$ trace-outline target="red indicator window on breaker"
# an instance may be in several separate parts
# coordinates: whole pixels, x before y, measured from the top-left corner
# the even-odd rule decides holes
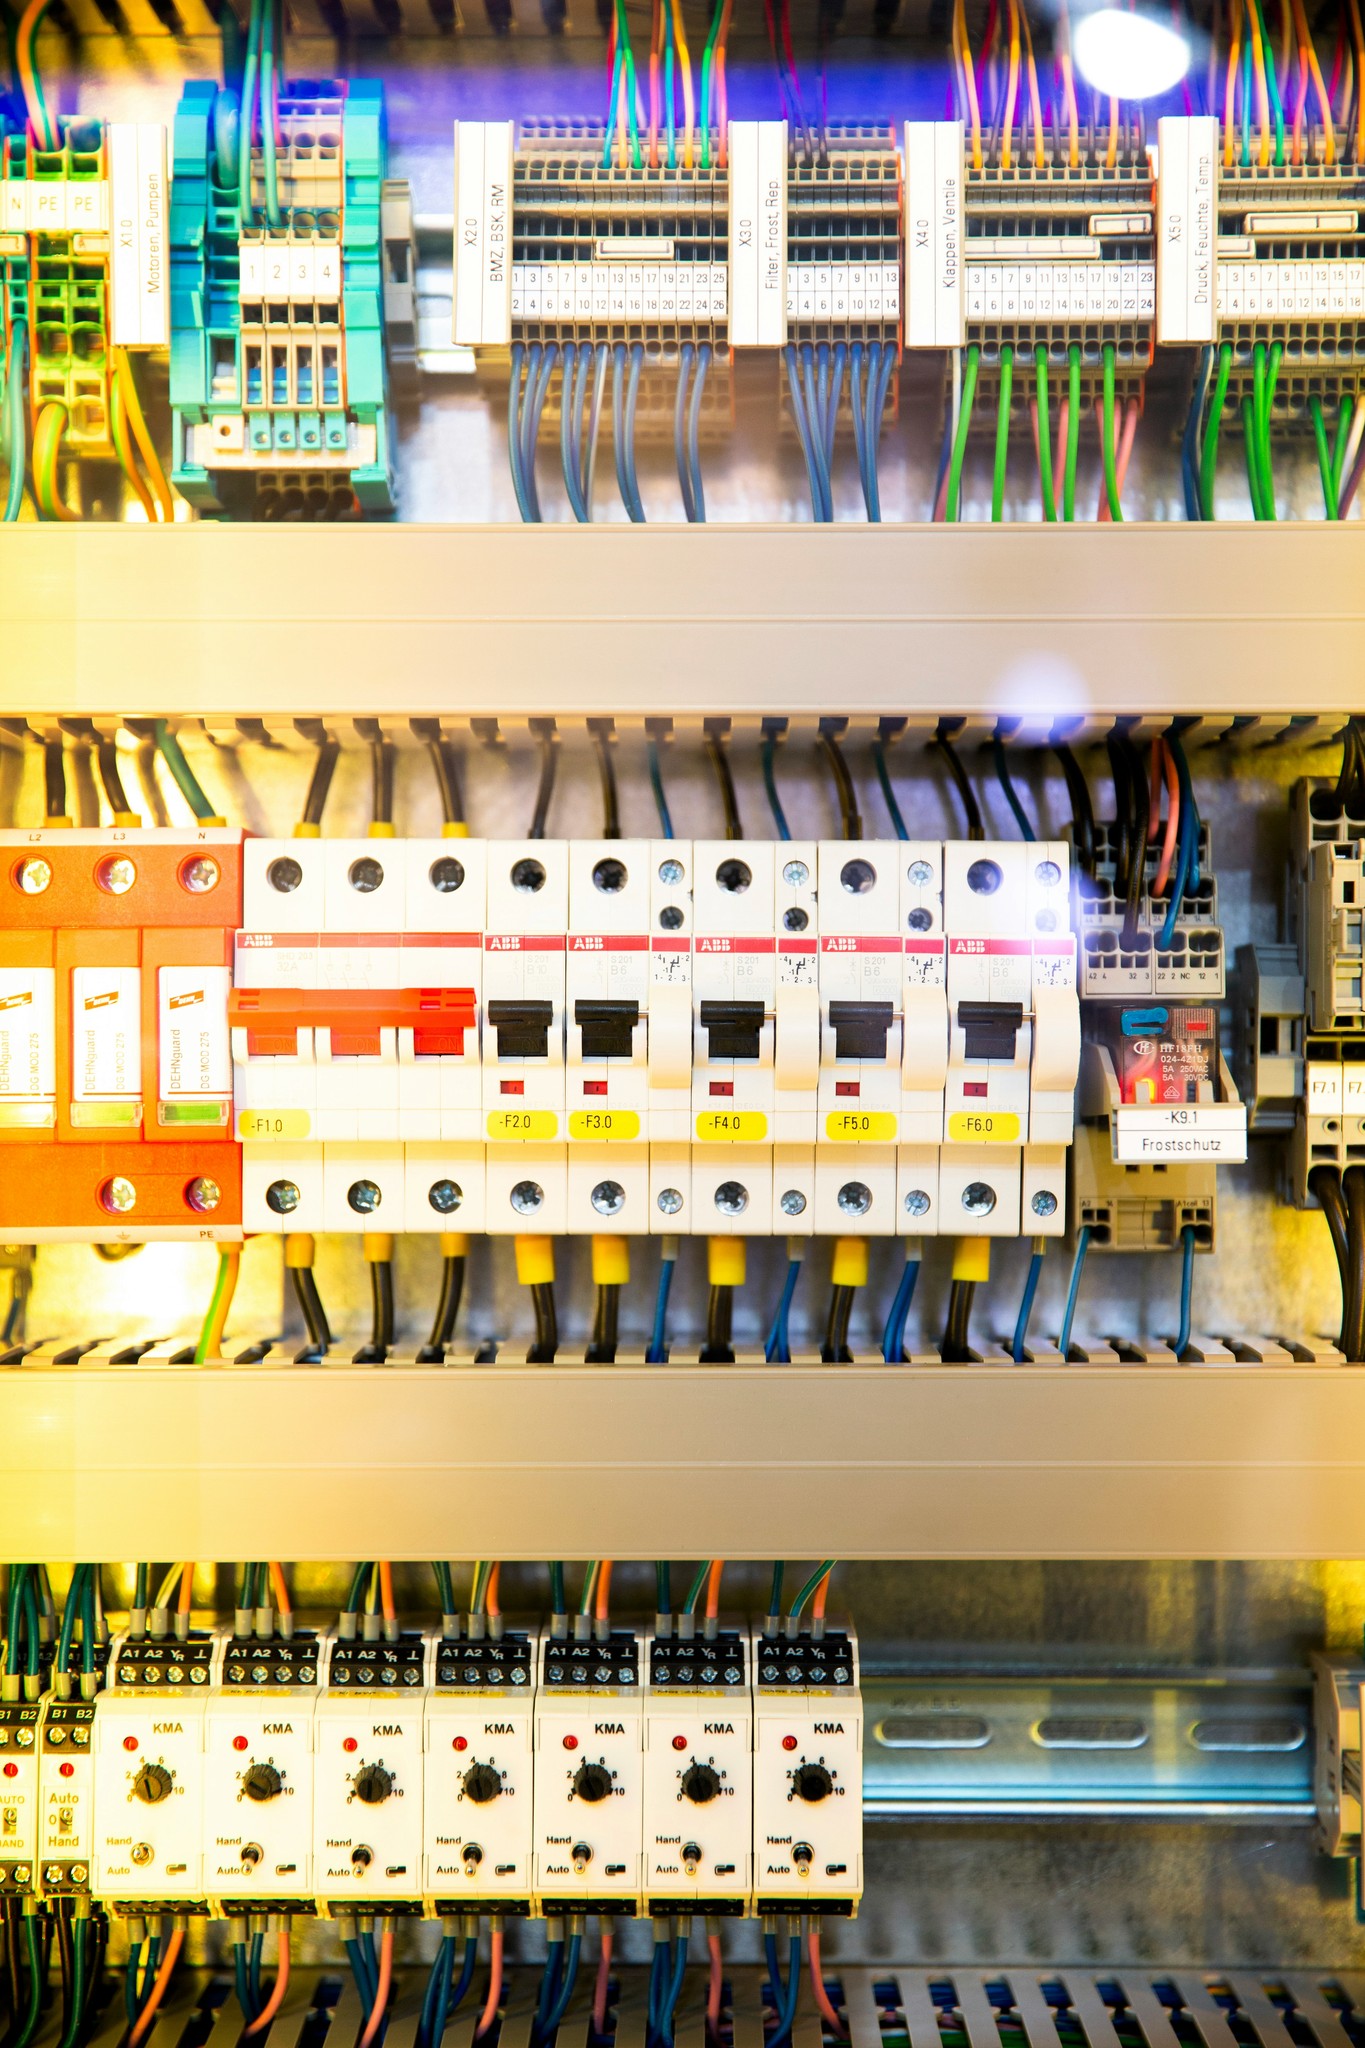
[[[605,1097],[608,1091],[608,1084],[604,1081],[596,1080],[584,1081],[583,1088],[584,1096]]]
[[[965,1082],[962,1090],[964,1097],[973,1098],[986,1098],[988,1093],[988,1084],[980,1082]]]
[[[500,1081],[500,1091],[502,1095],[520,1096],[524,1094],[525,1084],[523,1080],[505,1080]]]
[[[835,1087],[836,1097],[851,1097],[856,1098],[860,1096],[860,1082],[836,1082]]]

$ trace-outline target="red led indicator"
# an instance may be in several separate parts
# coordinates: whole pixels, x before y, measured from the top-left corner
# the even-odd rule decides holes
[[[797,1738],[791,1734],[783,1738],[782,1745],[785,1751],[789,1752],[795,1750],[797,1746]]]
[[[681,1734],[672,1738],[672,1746],[677,1751],[685,1750],[687,1746],[687,1738]]]
[[[578,1744],[578,1738],[571,1734],[563,1736],[563,1747],[567,1750],[573,1750],[577,1748]]]
[[[132,1752],[138,1750],[138,1739],[134,1736],[130,1735],[123,1738],[123,1746],[126,1751]]]
[[[69,1761],[63,1761],[59,1766],[59,1774],[66,1778],[74,1775],[75,1766]]]
[[[18,1776],[18,1765],[12,1761],[7,1761],[3,1767],[4,1775],[8,1778],[12,1778]]]
[[[344,1751],[348,1753],[354,1753],[358,1746],[357,1738],[352,1737],[347,1737],[343,1739],[342,1747]]]
[[[461,1752],[468,1748],[467,1738],[458,1735],[452,1739],[452,1746],[454,1750]]]
[[[244,1751],[248,1748],[248,1740],[244,1735],[239,1735],[233,1738],[233,1749],[239,1752]]]

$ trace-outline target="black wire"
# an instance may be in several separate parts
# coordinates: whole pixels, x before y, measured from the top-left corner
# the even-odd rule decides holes
[[[465,814],[457,760],[451,742],[438,735],[427,741],[427,747],[436,777],[442,810],[443,822],[451,825],[464,823]]]
[[[837,1285],[832,1288],[825,1336],[821,1355],[824,1363],[844,1364],[852,1362],[852,1354],[848,1344],[849,1327],[855,1291],[851,1286]]]
[[[97,742],[96,755],[98,769],[104,793],[112,811],[116,814],[131,814],[131,808],[121,778],[118,761],[118,752],[114,740],[102,739]]]
[[[63,742],[60,735],[43,740],[43,754],[45,797],[45,815],[49,820],[66,816],[67,793]]]
[[[820,744],[826,755],[833,775],[841,821],[842,836],[846,841],[862,839],[862,825],[851,775],[836,734],[832,731],[822,729],[819,736]]]
[[[1095,866],[1095,825],[1093,807],[1086,779],[1070,746],[1064,743],[1053,743],[1052,751],[1064,773],[1072,812],[1073,843],[1078,867],[1085,876],[1093,878]]]
[[[967,820],[967,839],[980,842],[985,837],[981,811],[967,775],[953,745],[949,732],[941,724],[934,738],[946,761],[962,802]]]
[[[1342,1175],[1342,1190],[1346,1201],[1348,1264],[1347,1312],[1344,1317],[1342,1350],[1348,1363],[1365,1362],[1365,1167],[1351,1166]]]
[[[532,1284],[531,1290],[536,1330],[535,1342],[527,1353],[528,1364],[552,1364],[558,1348],[558,1328],[556,1307],[552,1283],[541,1282]]]
[[[969,1323],[976,1282],[964,1280],[955,1280],[951,1283],[947,1318],[941,1350],[942,1362],[946,1364],[970,1363],[969,1348]]]
[[[585,1354],[585,1362],[593,1364],[611,1364],[615,1362],[618,1340],[620,1286],[614,1283],[605,1283],[598,1286],[596,1308],[591,1342]]]
[[[533,816],[528,838],[536,840],[545,839],[548,814],[554,791],[557,765],[558,743],[553,721],[536,721],[532,727],[538,731],[541,748],[541,766]]]
[[[1338,1347],[1345,1351],[1348,1298],[1350,1290],[1347,1210],[1339,1170],[1324,1164],[1312,1168],[1307,1177],[1308,1190],[1317,1198],[1324,1213],[1338,1267],[1342,1298],[1342,1319]]]
[[[700,1354],[700,1362],[706,1364],[729,1364],[734,1362],[732,1336],[733,1287],[728,1285],[712,1285],[709,1296],[705,1345]]]
[[[743,840],[744,834],[738,808],[734,784],[725,744],[718,733],[708,729],[706,736],[706,750],[713,767],[719,788],[725,817],[725,838],[730,841]]]
[[[373,821],[377,824],[393,824],[395,750],[391,741],[380,735],[370,741]]]
[[[615,768],[611,753],[611,733],[607,721],[588,721],[598,756],[603,803],[603,839],[616,840],[621,838],[619,803]]]
[[[302,812],[302,823],[319,827],[340,751],[340,743],[333,738],[324,736],[318,743],[316,757]]]

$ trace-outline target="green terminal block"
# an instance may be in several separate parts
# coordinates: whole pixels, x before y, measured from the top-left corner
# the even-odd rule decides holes
[[[172,333],[170,391],[174,425],[174,483],[204,512],[322,518],[393,511],[384,328],[381,204],[386,148],[383,91],[375,81],[296,81],[281,95],[269,193],[262,149],[252,150],[249,206],[243,207],[235,158],[236,122],[223,123],[220,90],[206,82],[187,85],[174,124],[171,224]]]

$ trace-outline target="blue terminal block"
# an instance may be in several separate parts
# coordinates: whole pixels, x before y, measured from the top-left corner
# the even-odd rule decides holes
[[[282,88],[272,132],[255,137],[248,165],[240,163],[237,98],[209,82],[187,84],[174,123],[171,225],[172,333],[170,381],[176,486],[200,510],[241,516],[331,518],[393,511],[383,307],[381,200],[386,151],[383,89],[377,81],[294,81]]]

